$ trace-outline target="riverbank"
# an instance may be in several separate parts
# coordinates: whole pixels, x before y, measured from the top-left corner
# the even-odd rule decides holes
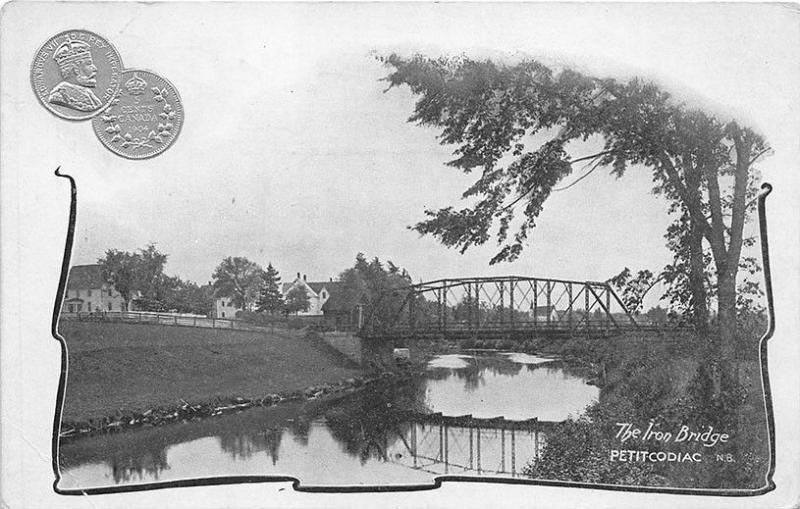
[[[718,489],[762,488],[770,453],[757,336],[741,340],[734,358],[721,358],[707,337],[691,333],[670,337],[627,335],[608,340],[594,339],[573,339],[544,348],[542,352],[589,363],[596,374],[596,383],[601,390],[598,402],[589,406],[581,417],[566,421],[550,435],[540,460],[526,465],[525,474],[532,478],[594,483]],[[712,429],[731,438],[725,443],[718,443],[712,449],[692,443],[650,439],[637,444],[641,449],[657,453],[697,453],[700,459],[691,465],[666,462],[619,462],[609,458],[610,451],[619,450],[621,442],[616,438],[620,423],[627,423],[636,428],[653,428],[676,436],[680,429],[703,431]],[[731,461],[719,461],[720,456]]]
[[[222,398],[218,397],[208,401],[191,404],[182,400],[179,404],[154,407],[142,412],[122,410],[107,416],[80,421],[72,421],[62,420],[59,437],[65,443],[79,437],[100,434],[114,433],[130,429],[160,426],[180,422],[188,422],[243,411],[250,408],[269,407],[285,403],[312,401],[332,401],[346,396],[360,389],[365,389],[391,378],[393,382],[409,377],[388,373],[347,379],[336,382],[310,386],[302,390],[270,394],[257,398],[247,398],[236,396]]]
[[[195,415],[210,415],[227,407],[244,408],[236,405],[265,405],[295,397],[343,390],[364,382],[364,372],[301,331],[281,330],[260,332],[220,330],[138,324],[61,322],[60,331],[66,342],[69,362],[62,417],[63,424],[75,429],[128,421],[144,422],[145,412],[154,420],[178,413],[172,420]]]

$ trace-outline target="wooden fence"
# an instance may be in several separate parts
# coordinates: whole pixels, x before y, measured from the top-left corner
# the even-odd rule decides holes
[[[190,315],[171,313],[163,313],[128,311],[109,311],[107,312],[77,313],[61,313],[60,318],[64,320],[69,320],[87,322],[111,322],[134,323],[220,329],[260,331],[265,329],[236,319],[213,318],[197,315]]]

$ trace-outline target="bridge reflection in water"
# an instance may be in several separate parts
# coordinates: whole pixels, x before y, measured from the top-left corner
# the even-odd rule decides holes
[[[446,417],[439,414],[407,414],[411,426],[407,432],[400,435],[400,442],[387,448],[385,459],[390,462],[437,475],[485,475],[517,477],[526,464],[539,458],[545,439],[544,430],[552,427],[555,423],[535,421],[509,421],[501,418],[487,419],[477,419],[470,416]]]

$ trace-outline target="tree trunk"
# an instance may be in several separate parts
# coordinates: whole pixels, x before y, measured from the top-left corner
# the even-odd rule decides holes
[[[736,353],[735,341],[736,337],[736,273],[724,270],[717,273],[718,323],[718,330],[714,333],[708,335],[708,341],[705,354],[711,376],[713,405],[728,404],[723,402],[725,393],[731,393],[739,387],[738,364],[735,359]]]
[[[699,333],[705,335],[708,331],[708,314],[707,293],[705,283],[705,262],[703,254],[703,230],[696,225],[695,221],[690,219],[689,247],[690,255],[690,268],[689,281],[691,292],[691,308],[693,325]]]
[[[736,337],[736,276],[735,272],[727,271],[718,274],[718,312],[719,332],[721,347],[721,354],[730,355],[735,351],[734,344]]]

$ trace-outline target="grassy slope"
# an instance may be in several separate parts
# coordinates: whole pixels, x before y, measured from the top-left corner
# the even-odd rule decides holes
[[[265,334],[256,332],[230,331],[184,327],[109,323],[61,322],[60,331],[66,341],[69,361],[63,418],[67,421],[85,420],[111,414],[120,409],[141,411],[154,406],[177,403],[181,398],[191,403],[211,400],[217,396],[259,397],[271,393],[301,389],[311,385],[341,380],[358,374],[356,370],[348,367],[337,357],[295,331],[277,331]]]

